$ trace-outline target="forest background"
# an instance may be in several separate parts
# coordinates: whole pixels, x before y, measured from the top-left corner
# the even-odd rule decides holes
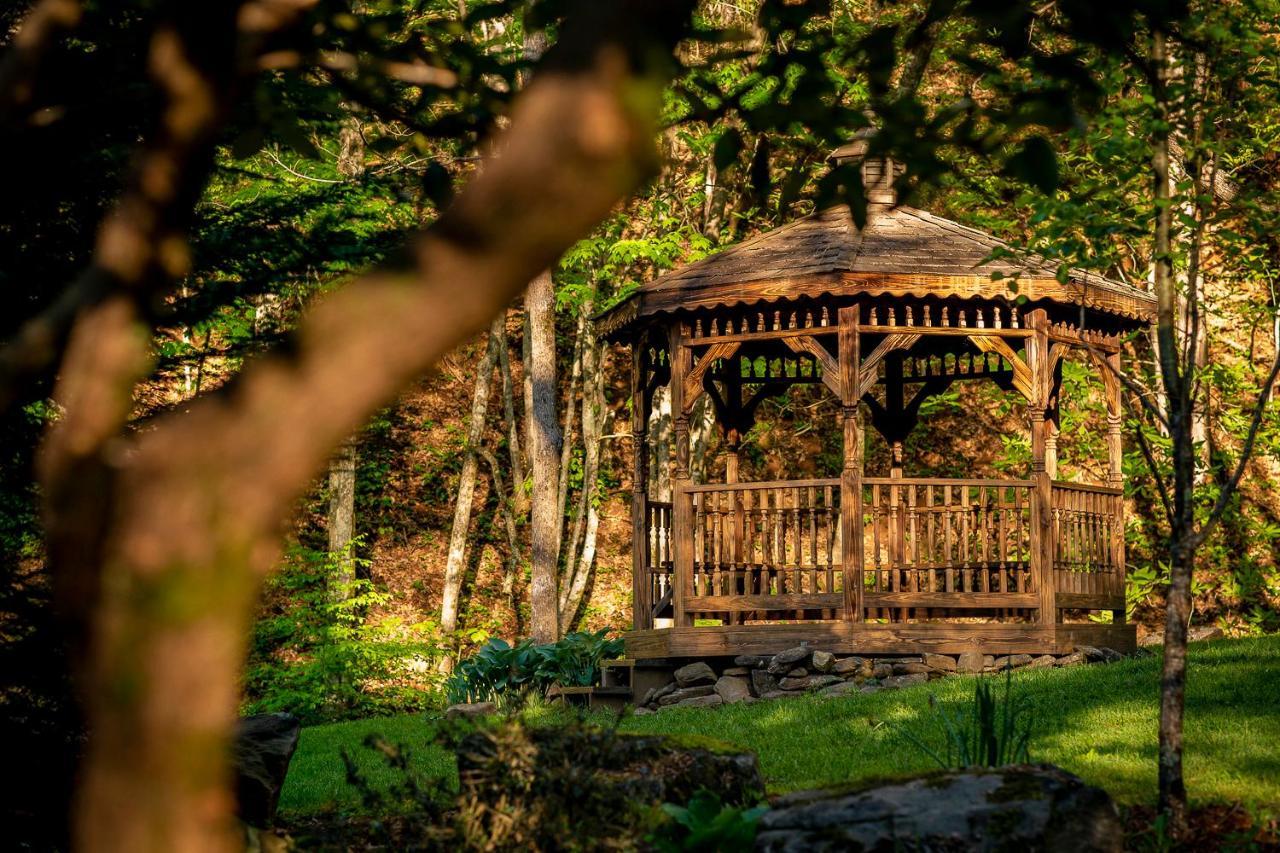
[[[656,274],[810,212],[828,163],[820,101],[791,100],[755,72],[788,51],[786,40],[762,38],[754,4],[706,2],[699,13],[703,26],[742,30],[742,50],[708,63],[667,90],[662,175],[571,251],[483,337],[462,348],[356,434],[298,509],[286,557],[271,578],[257,622],[245,689],[248,710],[293,710],[312,720],[363,715],[437,700],[417,688],[434,683],[451,660],[493,637],[514,639],[531,633],[536,609],[530,593],[536,537],[557,571],[556,630],[626,629],[630,620],[628,375],[622,353],[597,339],[592,316]],[[400,93],[362,90],[347,76],[353,53],[334,49],[324,81],[265,75],[195,210],[193,271],[163,308],[165,322],[154,342],[156,367],[135,398],[135,429],[225,384],[259,353],[282,340],[310,302],[371,265],[391,259],[407,235],[429,221],[481,161],[472,127],[494,122],[521,79],[510,71],[542,48],[508,4],[474,7],[440,1],[369,4],[368,14],[347,22],[353,41],[382,20],[381,39],[431,23],[449,34],[448,63],[390,68],[392,80],[442,87],[493,77],[466,109],[473,126],[425,134],[404,104],[400,122],[386,120]],[[1275,142],[1280,133],[1280,100],[1270,73],[1251,63],[1273,40],[1267,4],[1207,5],[1199,23],[1205,41],[1231,39],[1240,51],[1235,66],[1201,69],[1207,51],[1187,49],[1174,60],[1191,82],[1208,139],[1181,145],[1213,153],[1208,196],[1232,204],[1203,228],[1203,259],[1189,282],[1188,241],[1175,240],[1174,265],[1199,309],[1185,311],[1181,330],[1200,368],[1195,419],[1199,511],[1207,514],[1238,457],[1242,434],[1280,338],[1275,272]],[[937,170],[909,201],[1072,265],[1081,264],[1140,287],[1151,277],[1150,165],[1151,94],[1119,58],[1095,57],[1091,120],[1052,138],[1014,133],[992,157],[959,147],[930,150]],[[59,174],[14,175],[14,193],[31,209],[6,221],[0,261],[7,299],[40,299],[35,281],[68,281],[83,264],[95,224],[116,194],[136,129],[128,112],[71,111],[101,142],[64,151]],[[0,524],[7,620],[6,667],[25,668],[33,711],[6,723],[66,732],[41,702],[65,689],[62,671],[46,665],[51,632],[32,461],[39,435],[57,411],[40,394],[5,419]],[[1193,619],[1242,634],[1279,628],[1280,417],[1265,414],[1244,483],[1200,552]],[[976,476],[1022,470],[1030,459],[1021,408],[995,390],[974,386],[932,400],[906,450],[909,475]],[[1158,630],[1168,569],[1157,559],[1167,520],[1149,468],[1167,466],[1168,444],[1158,424],[1134,404],[1127,427],[1129,607],[1138,623]],[[798,390],[769,403],[744,445],[743,479],[827,476],[839,468],[835,402]],[[885,75],[918,73],[917,97],[936,122],[958,101],[1017,102],[1017,85],[991,86],[992,69],[975,65],[966,18],[935,26],[917,70],[889,68]],[[920,19],[924,3],[839,2],[813,23],[830,41],[819,71],[849,110],[871,104],[866,78],[842,75],[842,49],[861,52],[886,26]],[[1085,368],[1067,366],[1061,466],[1066,477],[1099,474],[1106,409]],[[1175,168],[1181,234],[1200,227],[1203,191]],[[715,470],[718,434],[704,410],[695,427],[694,470]],[[96,37],[120,42],[143,37],[130,14],[98,10]],[[1151,341],[1136,338],[1127,359],[1140,379],[1154,375]],[[738,90],[740,113],[708,124],[714,92]],[[531,375],[553,376],[554,398],[535,396]],[[872,436],[867,468],[884,467],[884,449]],[[83,66],[98,76],[112,72],[96,66],[86,37]]]

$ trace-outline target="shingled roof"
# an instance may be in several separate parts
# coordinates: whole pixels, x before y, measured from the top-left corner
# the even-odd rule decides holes
[[[856,228],[848,207],[842,205],[799,219],[656,278],[601,316],[601,332],[611,335],[641,318],[672,311],[862,293],[879,295],[1011,299],[1017,296],[1075,305],[1109,314],[1133,325],[1149,323],[1154,317],[1155,298],[1135,288],[1083,270],[1071,270],[1065,283],[1058,280],[1058,267],[1041,259],[1011,256],[988,260],[994,250],[1010,250],[1008,244],[977,230],[912,207],[874,205],[865,229]],[[1017,279],[1016,294],[1010,287],[1010,279]]]

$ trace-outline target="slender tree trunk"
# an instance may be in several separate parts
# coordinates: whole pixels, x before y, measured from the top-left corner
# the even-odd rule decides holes
[[[520,611],[517,584],[519,573],[521,549],[511,498],[506,492],[500,467],[496,457],[487,448],[480,446],[477,450],[490,468],[492,480],[500,508],[499,516],[502,520],[507,546],[502,590],[511,610],[513,621],[513,632],[518,636],[523,634],[523,619]]]
[[[650,455],[651,472],[648,481],[654,485],[653,499],[659,501],[671,501],[671,488],[670,473],[672,441],[672,423],[669,387],[664,383],[654,390],[652,403],[653,411],[649,433],[652,437],[653,451]]]
[[[1155,207],[1155,244],[1154,275],[1157,304],[1158,361],[1167,399],[1173,462],[1173,508],[1169,542],[1170,564],[1170,585],[1167,595],[1159,731],[1159,804],[1174,838],[1182,837],[1186,828],[1187,797],[1183,775],[1183,719],[1186,672],[1186,640],[1191,607],[1191,582],[1195,556],[1193,528],[1194,449],[1191,440],[1190,378],[1182,370],[1177,330],[1178,302],[1171,256],[1172,210],[1170,204],[1168,95],[1167,86],[1169,73],[1165,34],[1157,29],[1153,35],[1152,61],[1155,66],[1154,94],[1161,121],[1154,137],[1152,160]]]
[[[721,234],[727,200],[727,193],[719,183],[719,174],[714,162],[714,155],[708,155],[705,169],[704,184],[703,234],[713,242],[718,242]]]
[[[481,443],[488,407],[491,379],[497,358],[497,351],[491,326],[490,335],[486,336],[486,345],[477,367],[470,418],[459,483],[444,577],[441,608],[441,629],[452,649],[454,643],[451,635],[457,630],[460,597],[465,566],[466,547],[473,506],[477,468],[477,449]],[[453,655],[447,654],[440,659],[438,667],[441,672],[452,671]],[[500,315],[494,321],[494,327],[504,321]]]
[[[565,587],[561,590],[561,626],[568,631],[578,611],[594,565],[599,516],[597,504],[597,481],[599,472],[600,444],[606,415],[601,346],[595,341],[594,324],[588,322],[583,362],[582,434],[584,447],[583,480],[573,530],[565,560],[567,574]]]
[[[576,326],[575,340],[569,386],[566,392],[564,422],[561,434],[561,449],[558,482],[558,504],[561,517],[567,516],[569,495],[570,467],[572,460],[576,412],[579,387],[583,380],[584,340],[588,323],[585,314],[591,311],[589,302],[581,308]],[[573,554],[572,548],[565,559],[565,567],[571,567]],[[557,541],[557,552],[561,551],[562,541]],[[563,539],[563,527],[559,538]]]
[[[530,407],[526,413],[526,431],[532,481],[531,538],[531,579],[532,637],[539,642],[552,642],[560,636],[557,578],[560,534],[564,515],[559,504],[559,459],[562,441],[556,404],[555,303],[552,277],[549,271],[541,274],[530,283],[526,296],[529,360],[526,364],[529,385]]]
[[[511,468],[512,488],[510,498],[510,509],[515,518],[522,518],[528,509],[524,463],[519,431],[519,424],[514,403],[514,388],[506,328],[506,319],[504,311],[502,323],[495,325],[494,345],[497,349],[502,386],[503,409],[508,432],[507,436],[509,457]]]
[[[354,437],[343,442],[329,464],[328,550],[337,567],[337,571],[330,579],[330,595],[333,601],[341,601],[349,596],[351,584],[356,580],[355,563],[351,548],[355,525],[354,504],[357,462],[357,447]]]

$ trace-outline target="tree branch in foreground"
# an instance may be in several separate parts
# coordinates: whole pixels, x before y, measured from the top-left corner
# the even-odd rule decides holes
[[[50,544],[58,575],[87,559],[93,569],[76,572],[94,582],[76,590],[88,599],[82,676],[91,738],[81,774],[75,836],[80,849],[229,850],[234,842],[227,753],[248,629],[259,581],[277,557],[280,533],[295,501],[343,438],[447,352],[485,328],[494,314],[655,170],[654,135],[666,65],[690,12],[690,1],[634,2],[581,6],[590,20],[567,21],[556,49],[517,103],[499,151],[436,224],[409,247],[407,267],[371,275],[321,302],[302,322],[289,349],[260,358],[224,389],[156,422],[135,440],[106,435],[133,387],[141,331],[125,316],[80,315],[59,387],[67,414],[44,453]]]

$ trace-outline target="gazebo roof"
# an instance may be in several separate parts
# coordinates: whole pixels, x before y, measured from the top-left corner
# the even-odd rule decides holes
[[[924,296],[1011,300],[1020,294],[1030,300],[1081,306],[1113,316],[1129,326],[1150,323],[1154,317],[1155,298],[1131,286],[1083,270],[1071,269],[1065,283],[1059,280],[1057,266],[1043,259],[1012,255],[988,261],[994,250],[1012,250],[1009,245],[986,233],[912,207],[871,205],[865,229],[856,228],[849,207],[842,205],[802,218],[658,277],[600,316],[600,331],[611,335],[645,317],[676,311],[761,303],[789,299],[861,295]],[[1017,291],[1012,290],[1009,279],[1017,279]]]

